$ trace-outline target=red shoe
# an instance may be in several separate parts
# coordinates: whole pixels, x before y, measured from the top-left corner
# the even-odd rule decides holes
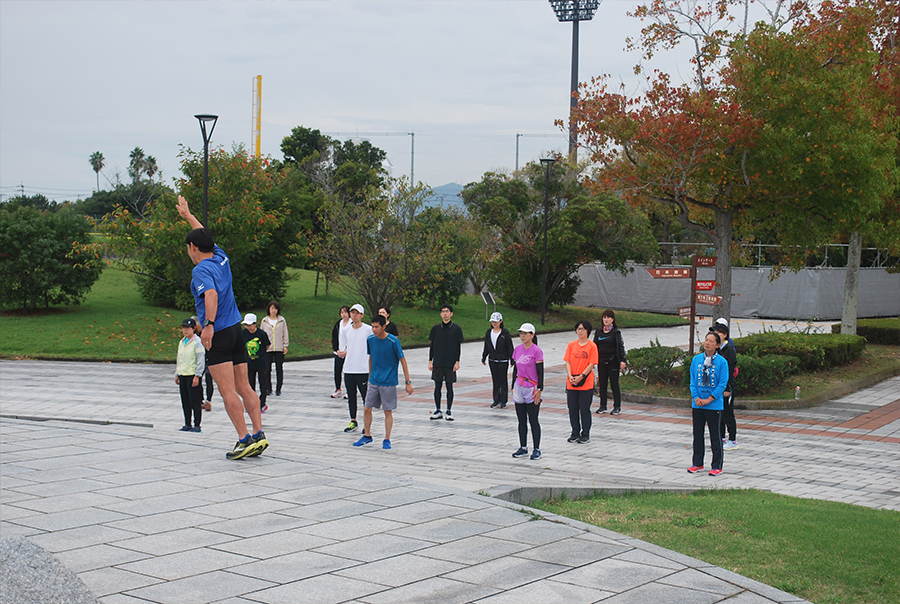
[[[688,474],[689,473],[696,473],[704,469],[704,466],[693,466],[687,469]]]
[[[709,476],[718,476],[722,474],[724,470],[718,469],[714,469],[709,472]]]

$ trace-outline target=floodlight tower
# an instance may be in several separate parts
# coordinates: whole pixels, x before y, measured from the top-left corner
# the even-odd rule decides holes
[[[560,22],[573,22],[570,104],[569,139],[568,153],[570,160],[575,160],[577,156],[577,125],[574,119],[574,110],[577,104],[576,94],[578,82],[579,21],[590,21],[600,4],[600,0],[549,0]]]

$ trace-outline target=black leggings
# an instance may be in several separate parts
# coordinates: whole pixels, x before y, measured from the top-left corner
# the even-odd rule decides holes
[[[720,434],[724,439],[727,428],[728,440],[732,441],[736,441],[736,422],[734,412],[734,399],[733,395],[724,398],[724,407],[720,424]]]
[[[447,395],[447,403],[446,407],[449,412],[452,406],[454,396],[453,383],[448,381],[447,382],[435,381],[434,396],[435,408],[440,411],[441,407],[441,397],[442,383],[446,383]]]
[[[344,376],[349,410],[350,420],[357,420],[357,389],[361,397],[364,405],[367,391],[368,374],[355,374],[345,373]]]
[[[206,389],[206,401],[211,401],[213,394],[213,379],[210,373],[208,368],[206,368],[204,373]]]
[[[282,352],[274,351],[269,353],[269,384],[268,388],[270,395],[272,390],[271,376],[272,374],[272,365],[274,362],[275,368],[276,382],[275,391],[277,394],[281,394],[283,383],[283,373],[284,353]]]
[[[488,363],[492,377],[493,393],[493,403],[498,403],[506,405],[508,401],[508,386],[509,382],[508,377],[509,361],[493,361],[489,360]]]
[[[611,388],[614,400],[614,408],[618,410],[621,406],[621,394],[619,384],[619,365],[614,359],[606,363],[598,363],[598,376],[600,396],[600,410],[607,410],[607,379]]]
[[[692,465],[700,467],[704,466],[704,455],[705,451],[704,436],[705,429],[708,425],[710,442],[712,453],[712,469],[723,469],[723,445],[719,429],[722,411],[698,408],[692,408],[693,453],[692,458]]]
[[[591,407],[593,392],[592,390],[579,390],[567,389],[567,404],[571,428],[571,437],[589,437],[592,424],[592,420]]]
[[[179,376],[179,388],[183,411],[185,425],[190,427],[193,413],[193,425],[200,428],[202,415],[201,406],[201,397],[199,389],[193,386],[193,375],[187,376]]]
[[[538,418],[540,406],[533,403],[525,403],[523,404],[514,404],[518,421],[518,430],[520,446],[524,448],[527,446],[528,425],[531,425],[532,436],[535,450],[540,448],[541,433],[541,429]]]
[[[346,359],[335,355],[334,360],[334,375],[335,391],[341,390],[342,378],[343,367]]]

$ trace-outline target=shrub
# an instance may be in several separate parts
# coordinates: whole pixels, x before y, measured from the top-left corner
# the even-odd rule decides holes
[[[736,396],[759,394],[770,392],[782,386],[787,377],[800,372],[800,359],[794,356],[774,355],[767,355],[756,358],[746,355],[737,355],[737,364],[740,372],[735,380]]]
[[[900,345],[900,318],[895,318],[867,319],[857,321],[857,335],[862,336],[866,338],[867,343],[885,345],[891,345],[895,346]],[[839,323],[832,325],[832,333],[839,334],[841,326]]]
[[[655,343],[650,341],[650,347],[632,349],[628,352],[627,363],[628,369],[637,377],[645,383],[651,382],[655,383],[670,384],[679,380],[674,370],[675,366],[685,362],[687,355],[684,351],[676,347],[661,346],[657,339]]]
[[[734,340],[736,351],[745,355],[758,358],[769,355],[784,355],[798,357],[800,364],[800,369],[804,371],[816,371],[848,363],[858,359],[865,347],[865,338],[860,336],[833,334],[813,334],[765,332]]]

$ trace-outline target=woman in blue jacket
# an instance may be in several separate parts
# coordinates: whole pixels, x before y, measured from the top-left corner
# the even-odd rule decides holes
[[[718,354],[718,347],[721,342],[720,334],[710,331],[703,342],[704,351],[693,358],[690,369],[690,388],[692,400],[693,450],[692,466],[688,469],[688,473],[695,473],[704,469],[704,425],[708,425],[712,452],[712,465],[709,475],[716,476],[722,474],[723,460],[723,445],[719,428],[724,405],[723,394],[727,386],[729,378],[728,364],[724,357]]]

